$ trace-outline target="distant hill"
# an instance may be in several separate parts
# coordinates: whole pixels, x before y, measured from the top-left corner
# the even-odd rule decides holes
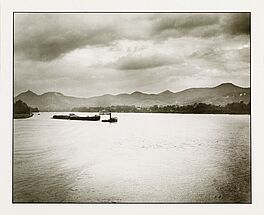
[[[99,106],[104,107],[114,105],[129,105],[142,106],[165,105],[171,105],[175,104],[180,105],[184,105],[198,103],[203,103],[217,105],[225,105],[229,103],[242,101],[246,103],[250,102],[250,88],[243,88],[230,83],[223,83],[223,84],[210,88],[191,88],[175,93],[167,90],[158,94],[148,94],[136,91],[130,94],[125,93],[116,95],[107,94],[105,95],[87,98],[81,98],[66,96],[61,93],[55,92],[50,92],[38,95],[31,91],[24,92],[15,97],[15,101],[20,100],[24,101],[30,106],[38,107],[39,111],[69,111],[75,107],[97,107]]]

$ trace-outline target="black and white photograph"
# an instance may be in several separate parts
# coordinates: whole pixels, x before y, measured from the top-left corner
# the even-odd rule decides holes
[[[169,204],[216,204],[252,204],[251,129],[251,12],[245,12],[118,12],[13,12],[13,105],[12,182],[12,203],[80,203],[91,204],[96,203]]]

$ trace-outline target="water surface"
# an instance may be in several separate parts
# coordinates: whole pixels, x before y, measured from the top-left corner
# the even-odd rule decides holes
[[[57,120],[51,118],[55,113],[42,113],[27,119],[18,119],[14,121],[14,188],[13,198],[14,202],[167,202],[184,203],[235,202],[246,203],[250,202],[250,154],[249,115],[203,115],[132,113],[125,113],[113,114],[118,117],[118,123],[110,123],[83,121]],[[84,112],[78,115],[86,115]]]

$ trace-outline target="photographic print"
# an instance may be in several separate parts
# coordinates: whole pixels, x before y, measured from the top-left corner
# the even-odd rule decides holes
[[[67,12],[13,12],[13,41],[14,45],[13,60],[14,85],[13,106],[13,183],[12,192],[13,203],[251,203],[251,117],[250,54],[251,46],[250,13],[226,12],[197,13],[153,12],[140,13],[130,12],[71,13]]]

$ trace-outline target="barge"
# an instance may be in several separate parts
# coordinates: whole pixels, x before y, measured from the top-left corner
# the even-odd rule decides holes
[[[101,117],[99,115],[89,116],[79,116],[74,114],[71,114],[67,115],[55,115],[51,118],[56,119],[60,119],[73,120],[77,120],[92,121],[99,121]]]

